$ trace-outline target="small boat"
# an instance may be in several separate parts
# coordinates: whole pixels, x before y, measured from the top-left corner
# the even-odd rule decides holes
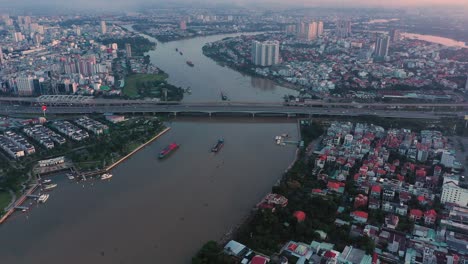
[[[176,53],[178,50],[178,48],[175,48]]]
[[[106,173],[101,176],[101,180],[104,180],[112,178],[113,175],[109,173]]]
[[[41,182],[43,183],[49,183],[53,181],[50,179],[46,179]]]
[[[183,53],[181,52],[178,53],[181,55],[183,55]]]
[[[45,185],[44,188],[44,190],[49,191],[47,190],[51,190],[57,187],[57,184],[48,184],[50,185]]]
[[[179,145],[176,143],[172,143],[169,145],[160,152],[158,157],[160,158],[158,159],[162,159],[166,157],[174,151],[178,149],[180,145]]]
[[[228,100],[227,94],[226,96],[222,91],[221,93],[221,99],[224,101]]]
[[[67,176],[69,180],[73,180],[76,178],[72,175],[67,175]]]
[[[38,198],[38,202],[40,203],[44,203],[48,200],[49,196],[49,194],[43,194]]]
[[[216,153],[220,151],[220,150],[224,145],[224,139],[219,139],[216,144],[211,150],[211,151]]]
[[[187,65],[191,66],[189,67],[194,67],[194,65],[192,61],[186,61]]]

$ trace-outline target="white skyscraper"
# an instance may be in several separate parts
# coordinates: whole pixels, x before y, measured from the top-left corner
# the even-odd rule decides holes
[[[306,25],[305,39],[308,40],[313,40],[317,38],[318,28],[318,23],[316,22],[311,22]]]
[[[324,25],[323,21],[319,21],[318,24],[317,32],[317,36],[319,36],[323,35]]]
[[[467,76],[465,86],[465,90],[468,90],[468,74]]]
[[[16,80],[16,84],[18,95],[23,96],[29,96],[33,94],[34,88],[34,84],[33,82],[34,78],[30,76],[26,77],[17,77]]]
[[[101,32],[102,34],[106,34],[107,30],[106,23],[105,21],[101,21]]]
[[[126,43],[125,45],[126,51],[126,55],[128,58],[132,57],[131,43],[130,45],[130,43]]]
[[[252,50],[251,55],[253,64],[261,66],[268,66],[276,64],[279,62],[279,41],[264,41],[266,42],[252,41]]]
[[[75,29],[75,34],[78,36],[82,35],[81,34],[81,29],[78,25]]]
[[[1,46],[0,48],[0,65],[3,65],[4,61],[3,52]]]
[[[342,20],[338,20],[336,23],[336,34],[338,37],[345,38],[350,36],[351,34],[351,22],[349,21]]]
[[[388,36],[384,36],[382,37],[378,37],[376,42],[375,51],[375,57],[379,57],[382,58],[388,56],[388,52],[390,44],[390,37]]]

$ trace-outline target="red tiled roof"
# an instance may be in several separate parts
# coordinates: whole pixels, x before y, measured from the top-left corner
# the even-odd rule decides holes
[[[434,209],[430,209],[432,210],[429,210],[424,213],[424,217],[437,217],[437,213]]]
[[[293,214],[293,215],[297,220],[298,221],[300,222],[305,220],[306,216],[306,214],[302,211],[295,211]]]
[[[379,185],[374,185],[373,187],[372,185],[371,192],[375,192],[378,193],[376,192],[380,193],[381,191],[381,186]]]
[[[412,216],[421,217],[423,216],[423,212],[421,210],[417,209],[411,209],[410,211],[410,215]]]
[[[368,217],[368,213],[363,211],[355,211],[351,213],[353,215],[357,217],[363,218],[367,219]]]
[[[329,258],[334,258],[336,257],[336,253],[335,253],[331,251],[327,251],[324,255],[324,257]]]
[[[266,264],[268,261],[268,259],[262,256],[257,255],[253,257],[250,263],[253,264]]]

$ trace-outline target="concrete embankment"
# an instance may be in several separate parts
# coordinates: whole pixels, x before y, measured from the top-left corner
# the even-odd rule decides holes
[[[157,139],[163,135],[171,129],[169,126],[145,143],[141,145],[131,152],[114,163],[106,168],[106,169],[104,170],[109,171],[130,157],[137,152]]]

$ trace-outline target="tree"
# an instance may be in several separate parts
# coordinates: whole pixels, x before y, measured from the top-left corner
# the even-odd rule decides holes
[[[192,258],[192,263],[195,264],[229,264],[234,263],[234,260],[223,252],[221,247],[214,241],[208,241],[200,250],[195,257]]]

